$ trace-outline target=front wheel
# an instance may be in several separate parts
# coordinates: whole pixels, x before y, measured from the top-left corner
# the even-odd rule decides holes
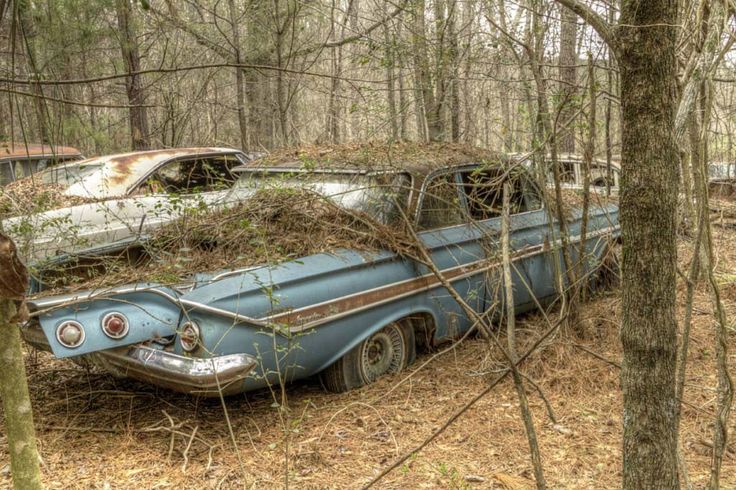
[[[415,344],[413,330],[409,324],[394,322],[371,335],[326,369],[321,374],[322,381],[328,390],[334,392],[344,392],[371,383],[385,374],[397,373],[413,362],[415,355]]]

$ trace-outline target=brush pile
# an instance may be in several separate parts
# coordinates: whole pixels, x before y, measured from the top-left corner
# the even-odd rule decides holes
[[[287,163],[300,162],[306,167],[317,164],[327,167],[342,166],[363,169],[422,167],[427,168],[468,163],[479,163],[489,161],[497,162],[501,159],[507,159],[496,153],[468,145],[456,143],[430,143],[400,142],[390,143],[368,142],[370,143],[331,145],[309,145],[277,150],[253,163],[261,168]]]
[[[242,268],[262,264],[272,264],[304,256],[341,249],[350,249],[365,252],[387,249],[399,253],[411,252],[410,241],[405,235],[401,226],[392,227],[382,223],[365,213],[349,210],[338,206],[328,198],[308,190],[283,188],[260,190],[247,200],[231,208],[214,211],[194,211],[157,230],[146,240],[113,256],[91,258],[79,257],[73,262],[43,270],[42,279],[47,286],[59,290],[97,289],[119,284],[141,281],[175,284],[184,282],[197,272]]]
[[[36,213],[98,201],[98,200],[85,197],[64,195],[65,186],[58,184],[44,184],[27,177],[0,188],[0,219],[18,216],[25,216]]]

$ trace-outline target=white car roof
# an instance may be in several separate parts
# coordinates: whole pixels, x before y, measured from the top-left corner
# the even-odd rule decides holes
[[[241,151],[232,148],[202,147],[200,148],[178,148],[161,150],[143,151],[96,157],[70,163],[55,167],[49,171],[57,172],[67,168],[77,168],[87,166],[100,166],[99,170],[90,173],[71,185],[63,193],[67,195],[100,198],[125,195],[133,186],[158,166],[168,160],[192,156],[205,156],[215,154],[242,154]]]

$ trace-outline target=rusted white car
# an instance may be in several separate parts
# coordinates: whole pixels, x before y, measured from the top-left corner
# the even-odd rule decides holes
[[[225,197],[237,178],[232,169],[249,161],[248,157],[239,150],[224,148],[179,148],[103,156],[54,167],[33,175],[34,185],[51,185],[72,201],[82,198],[85,203],[2,220],[1,227],[16,240],[23,257],[32,262],[59,254],[83,252],[86,248],[137,236],[181,216],[192,208],[213,207],[225,204]]]

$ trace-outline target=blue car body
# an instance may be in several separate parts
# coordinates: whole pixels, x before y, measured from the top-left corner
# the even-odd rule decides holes
[[[25,338],[34,345],[52,351],[58,358],[81,357],[113,372],[180,391],[205,395],[232,394],[314,375],[329,367],[387,325],[408,319],[416,332],[434,344],[459,337],[471,327],[472,321],[429,268],[408,257],[384,250],[369,252],[341,249],[275,264],[194,276],[191,283],[180,287],[143,283],[59,296],[39,297],[29,302],[34,319],[23,328]],[[502,302],[501,256],[488,245],[500,236],[500,218],[496,216],[418,231],[418,237],[445,278],[471,306],[480,313]],[[518,314],[556,298],[555,280],[562,264],[559,227],[545,207],[527,206],[511,216],[514,304]],[[619,237],[618,208],[611,204],[589,208],[584,257],[579,257],[582,215],[578,209],[568,215],[568,231],[572,261],[583,260],[584,269],[590,271],[597,266],[611,241]],[[420,220],[425,193],[438,174],[458,183],[459,205],[468,209],[462,178],[488,164],[463,164],[412,175],[413,194],[406,213]],[[111,338],[98,327],[110,312],[124,316],[130,326],[124,338]],[[83,328],[84,340],[72,349],[61,343],[58,330],[70,320]],[[194,352],[183,350],[182,331],[186,325],[197,325],[199,346]],[[522,192],[539,192],[532,185]],[[538,198],[524,195],[525,203]]]

